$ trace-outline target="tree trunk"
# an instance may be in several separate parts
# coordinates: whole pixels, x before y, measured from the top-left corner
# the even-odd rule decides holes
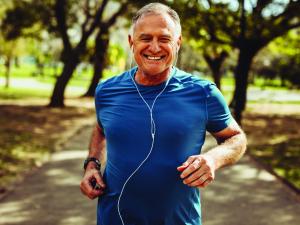
[[[255,54],[258,51],[249,51],[250,47],[244,47],[246,48],[241,48],[240,51],[238,59],[238,63],[235,72],[235,89],[234,93],[233,98],[230,104],[230,107],[234,109],[234,116],[236,120],[239,124],[241,124],[242,118],[242,114],[246,107],[247,95],[248,80],[249,72],[253,58]]]
[[[219,68],[213,68],[211,67],[213,78],[215,83],[219,90],[221,90],[221,72],[220,68],[221,70],[220,66]]]
[[[6,67],[5,76],[5,88],[9,88],[10,84],[10,77],[11,61],[11,57],[9,56],[5,62],[5,69]]]
[[[87,91],[83,96],[86,97],[93,97],[95,93],[95,90],[99,81],[103,76],[103,71],[105,67],[106,63],[107,49],[108,51],[109,41],[109,33],[108,28],[104,27],[98,32],[95,42],[96,42],[94,60],[94,73],[91,82]]]
[[[226,51],[222,51],[220,54],[214,53],[214,56],[209,55],[208,53],[204,53],[203,55],[205,60],[209,67],[212,72],[213,78],[215,83],[217,87],[221,90],[221,69],[224,62],[228,54]]]
[[[50,102],[48,106],[51,107],[64,107],[64,93],[67,85],[71,77],[79,62],[79,57],[80,56],[76,55],[75,51],[71,51],[68,55],[67,59],[65,60],[63,70],[61,74],[57,79],[55,85]]]

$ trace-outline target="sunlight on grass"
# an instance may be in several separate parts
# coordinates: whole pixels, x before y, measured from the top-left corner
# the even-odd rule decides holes
[[[249,150],[250,154],[252,155],[264,164],[273,169],[274,172],[285,179],[297,188],[300,189],[300,167],[299,169],[300,161],[300,153],[299,148],[300,144],[300,140],[296,139],[292,139],[287,141],[276,144],[270,145],[259,146],[251,147],[250,145]]]
[[[39,87],[28,86],[24,87],[14,87],[6,88],[0,87],[0,99],[20,99],[39,98],[50,98],[50,97],[52,93],[52,87]],[[66,90],[66,97],[78,97],[84,94],[85,89],[80,87],[68,86]]]

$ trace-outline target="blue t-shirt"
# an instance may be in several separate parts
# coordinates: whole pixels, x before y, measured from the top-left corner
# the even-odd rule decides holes
[[[152,152],[148,159],[128,182],[123,192],[120,203],[120,211],[125,225],[201,225],[200,193],[198,188],[192,188],[184,185],[177,169],[189,156],[199,154],[205,139],[205,131],[218,132],[227,127],[231,120],[231,114],[222,95],[215,85],[208,81],[199,78],[173,67],[171,78],[164,92],[158,97],[153,110],[153,117],[156,127],[155,141]],[[98,124],[102,127],[106,139],[107,157],[107,164],[103,175],[106,186],[105,194],[99,198],[97,213],[97,225],[122,225],[117,208],[117,203],[122,187],[127,179],[146,157],[151,147],[151,123],[149,110],[139,95],[131,77],[135,75],[137,68],[133,69],[99,84],[96,90],[95,101]],[[137,85],[142,95],[150,106],[154,99],[165,86],[167,82],[154,86]]]

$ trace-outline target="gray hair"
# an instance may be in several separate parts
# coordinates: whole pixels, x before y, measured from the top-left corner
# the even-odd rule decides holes
[[[137,22],[141,17],[145,15],[158,14],[168,14],[175,24],[177,32],[180,36],[181,32],[181,28],[180,19],[176,11],[171,8],[168,6],[161,3],[150,3],[140,8],[135,15],[132,20],[133,27],[133,31]]]

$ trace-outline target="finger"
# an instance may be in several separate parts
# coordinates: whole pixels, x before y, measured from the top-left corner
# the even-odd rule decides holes
[[[195,161],[196,157],[195,156],[191,156],[181,165],[185,167],[186,167],[193,163]]]
[[[82,193],[88,197],[89,197],[89,194],[92,190],[91,186],[90,188],[90,184],[89,180],[85,179],[81,181],[80,185],[80,189]]]
[[[94,198],[98,197],[104,193],[105,192],[101,189],[93,189],[91,193],[89,195],[91,199],[96,199]]]
[[[180,177],[183,178],[185,178],[191,174],[195,171],[199,169],[201,165],[200,162],[200,160],[196,158],[182,173]]]
[[[204,175],[200,177],[196,180],[189,184],[189,186],[194,187],[204,187],[202,186],[206,183],[207,186],[211,180],[212,182],[212,177],[208,174],[204,174]]]
[[[195,157],[194,156],[190,156],[181,166],[177,167],[177,170],[181,172],[189,166],[195,159]]]
[[[92,186],[91,181],[88,179],[84,179],[81,183],[80,188],[82,193],[91,199],[92,199],[99,195],[100,194],[99,190],[95,190]]]
[[[177,166],[177,170],[180,172],[181,172],[185,169],[186,169],[188,165],[182,165],[178,167]]]
[[[106,186],[102,178],[102,176],[100,172],[100,171],[96,173],[95,172],[94,176],[97,182],[100,186],[103,190]]]
[[[185,184],[189,184],[193,182],[198,179],[206,173],[206,170],[202,167],[200,167],[200,168],[190,175],[183,180],[184,185]]]
[[[212,180],[209,179],[207,180],[198,186],[196,187],[200,188],[204,188],[207,187],[211,182],[212,184]]]
[[[84,182],[84,189],[87,194],[91,192],[92,192],[93,189],[92,182],[91,180],[87,180],[87,178]]]

